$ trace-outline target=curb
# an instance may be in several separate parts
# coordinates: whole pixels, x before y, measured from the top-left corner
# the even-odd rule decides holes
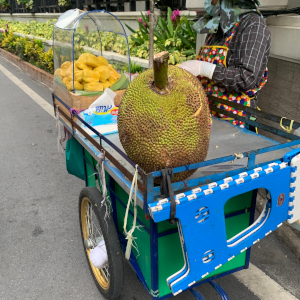
[[[296,234],[294,230],[288,224],[284,223],[283,222],[282,226],[275,230],[275,233],[278,239],[283,242],[299,261],[300,261],[300,235]],[[262,212],[264,203],[264,198],[260,195],[262,194],[258,193],[257,198],[257,205],[256,207],[260,214]]]
[[[11,53],[0,48],[0,55],[7,60],[11,62],[21,69],[23,71],[32,78],[42,84],[46,87],[51,91],[53,91],[53,80],[54,76],[51,74],[41,69],[40,69],[33,65],[21,59],[17,56]]]

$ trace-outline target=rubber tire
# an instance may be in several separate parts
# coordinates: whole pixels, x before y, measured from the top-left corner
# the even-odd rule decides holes
[[[104,221],[105,212],[105,208],[103,205],[101,208],[101,202],[103,198],[100,192],[97,188],[93,187],[85,187],[81,192],[79,198],[79,217],[82,240],[84,249],[90,270],[96,285],[100,292],[105,298],[110,299],[114,299],[120,296],[122,292],[123,286],[123,275],[124,271],[123,254],[120,244],[117,232],[112,216]],[[103,289],[95,277],[92,270],[86,249],[84,245],[84,241],[82,229],[81,218],[81,202],[85,197],[89,199],[92,204],[95,213],[98,219],[104,239],[107,251],[109,264],[110,280],[110,284],[107,290]]]

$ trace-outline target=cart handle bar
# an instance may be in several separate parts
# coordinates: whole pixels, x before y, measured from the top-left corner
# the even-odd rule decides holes
[[[252,114],[274,122],[280,124],[281,121],[283,123],[282,124],[286,126],[290,126],[291,122],[292,121],[286,118],[283,119],[283,118],[279,116],[271,114],[249,107],[230,101],[212,96],[208,96],[209,100],[223,104],[246,112],[250,114]],[[300,123],[294,121],[292,125],[293,129],[296,129],[300,127]]]
[[[71,107],[70,107],[62,100],[56,95],[53,92],[53,97],[57,99],[60,102],[69,110],[71,115],[73,115],[78,119],[87,127],[93,132],[100,138],[100,145],[102,140],[104,141],[109,145],[115,150],[124,158],[135,168],[136,164],[122,151],[110,141],[103,135],[88,124],[73,110],[71,112]],[[146,174],[146,172],[139,167],[138,166],[138,170],[140,174]]]

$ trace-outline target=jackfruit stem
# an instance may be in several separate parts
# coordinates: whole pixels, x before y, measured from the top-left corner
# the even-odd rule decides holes
[[[154,79],[154,83],[155,87],[159,90],[163,90],[166,88],[168,81],[168,65],[169,55],[168,51],[162,51],[164,52],[157,53],[154,57],[153,61]]]

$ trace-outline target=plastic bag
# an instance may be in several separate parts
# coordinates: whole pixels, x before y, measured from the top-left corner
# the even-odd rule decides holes
[[[79,116],[87,122],[91,126],[95,129],[102,134],[109,134],[118,132],[117,125],[118,108],[114,104],[114,99],[116,95],[113,91],[107,88],[102,95],[93,102],[87,110],[81,112]],[[95,136],[95,133],[89,132],[90,135]]]
[[[131,75],[131,81],[136,78],[139,74],[137,71],[136,73],[132,74]],[[124,72],[125,77],[129,79],[130,81],[130,73],[128,72]]]
[[[97,246],[90,251],[90,259],[92,263],[95,268],[101,269],[108,263],[108,259],[107,252],[104,240],[102,240]]]

